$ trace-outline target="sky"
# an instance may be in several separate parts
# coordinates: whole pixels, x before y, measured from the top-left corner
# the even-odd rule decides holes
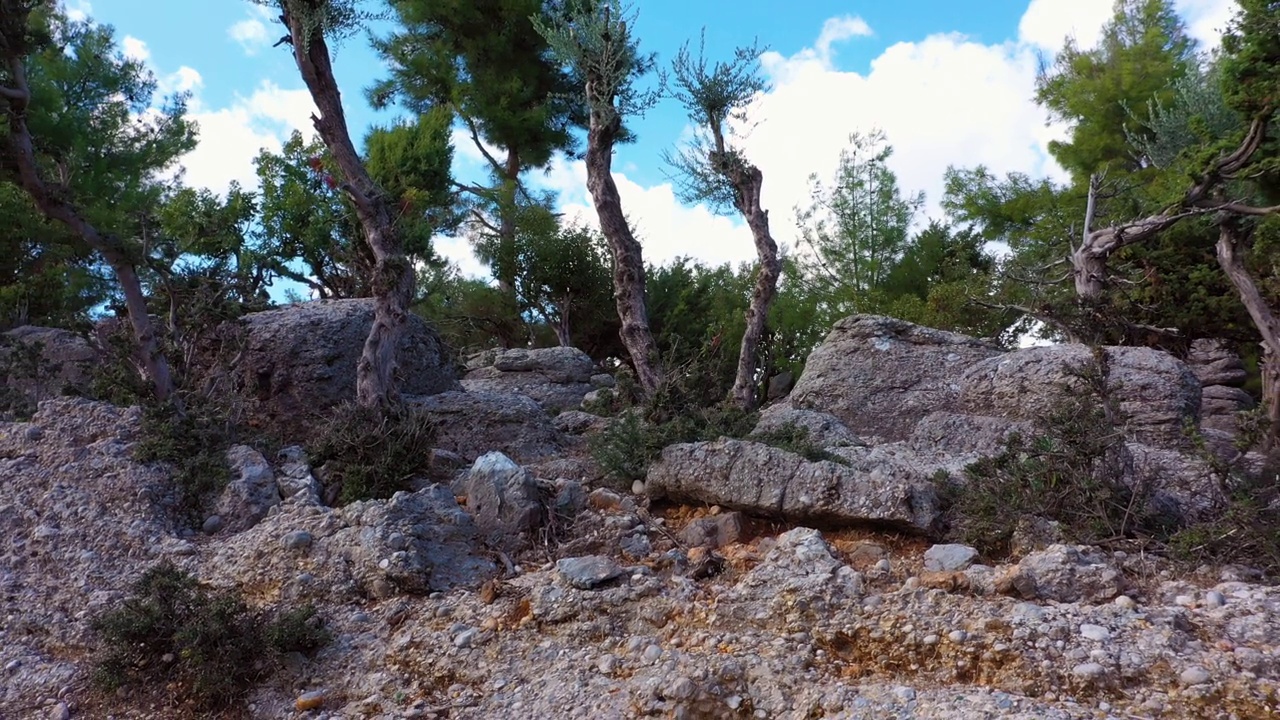
[[[1033,101],[1038,59],[1053,56],[1069,35],[1083,48],[1094,46],[1114,0],[635,0],[632,28],[642,46],[667,67],[682,45],[705,31],[708,58],[729,58],[734,48],[757,41],[768,49],[759,58],[767,88],[748,109],[753,124],[740,140],[745,154],[764,174],[762,197],[776,240],[793,249],[799,236],[794,211],[810,201],[810,175],[830,179],[851,133],[883,130],[895,151],[889,162],[905,194],[925,193],[924,218],[942,218],[939,205],[946,167],[986,166],[997,174],[1018,171],[1035,177],[1066,178],[1047,152],[1048,142],[1066,135]],[[190,92],[190,115],[199,126],[199,146],[182,160],[186,183],[222,193],[233,179],[250,188],[257,185],[252,161],[262,148],[276,151],[295,128],[310,136],[312,104],[287,48],[270,46],[286,33],[270,12],[248,0],[161,2],[154,0],[66,0],[70,13],[113,26],[123,53],[145,61],[157,77],[161,93]],[[675,196],[663,155],[689,137],[690,125],[677,101],[666,100],[632,123],[639,140],[616,151],[614,176],[649,262],[663,264],[683,255],[712,264],[754,260],[751,233],[739,217],[715,215],[704,206],[685,206]],[[403,113],[371,109],[364,90],[387,73],[365,36],[355,36],[338,46],[333,65],[357,144],[370,126],[391,124]],[[559,157],[545,170],[530,174],[529,184],[557,191],[565,215],[594,225],[583,162]],[[1175,0],[1174,5],[1203,49],[1214,48],[1237,6],[1235,0]],[[464,238],[437,238],[437,250],[472,275],[485,275]],[[464,132],[455,132],[455,174],[464,178],[482,172],[481,157]],[[384,37],[392,27],[375,22],[368,31]]]

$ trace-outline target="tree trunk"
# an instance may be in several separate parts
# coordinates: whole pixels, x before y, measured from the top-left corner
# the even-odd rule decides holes
[[[374,260],[371,283],[375,304],[374,320],[357,367],[357,402],[365,407],[389,407],[400,400],[395,377],[400,339],[407,324],[408,310],[414,292],[414,272],[411,264],[404,254],[401,240],[394,225],[394,214],[385,194],[369,175],[351,139],[322,29],[317,25],[310,28],[304,18],[291,11],[289,7],[298,5],[318,13],[326,0],[298,0],[294,2],[282,2],[282,19],[289,28],[293,55],[299,71],[320,114],[311,116],[313,124],[335,159],[344,177],[343,190],[351,197]]]
[[[623,212],[617,187],[611,175],[613,145],[621,123],[617,118],[607,122],[599,117],[601,113],[592,109],[586,155],[587,183],[598,217],[601,230],[609,244],[613,257],[614,295],[621,326],[620,337],[630,356],[640,384],[646,395],[652,395],[661,384],[662,378],[657,348],[649,326],[645,301],[645,271],[640,244],[636,241]]]
[[[759,265],[751,301],[745,315],[746,325],[741,344],[735,381],[730,393],[731,400],[744,410],[753,410],[758,404],[757,390],[759,385],[755,378],[758,367],[758,350],[764,331],[769,310],[777,294],[777,284],[781,274],[781,262],[778,256],[778,248],[770,232],[768,214],[761,206],[760,197],[763,180],[762,172],[753,165],[745,164],[731,173],[730,179],[736,191],[736,203],[752,233],[759,261]]]
[[[86,220],[72,204],[47,186],[40,175],[27,118],[31,96],[22,59],[8,56],[6,60],[15,88],[0,88],[8,105],[9,131],[7,141],[7,160],[16,166],[19,183],[46,217],[62,223],[102,256],[116,276],[124,295],[127,312],[133,331],[139,360],[159,402],[174,400],[174,382],[168,361],[160,349],[136,268],[120,238],[102,232]]]
[[[1243,256],[1246,233],[1237,226],[1235,217],[1223,216],[1219,222],[1219,239],[1216,247],[1219,264],[1236,290],[1260,335],[1264,351],[1261,364],[1264,392],[1264,399],[1271,424],[1268,447],[1273,447],[1280,436],[1280,352],[1280,322],[1267,303],[1245,264]]]

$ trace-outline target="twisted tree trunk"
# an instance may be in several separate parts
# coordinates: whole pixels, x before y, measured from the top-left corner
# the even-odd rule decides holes
[[[116,276],[125,299],[127,314],[133,330],[138,360],[153,389],[156,399],[162,402],[174,400],[174,382],[168,361],[160,349],[136,267],[123,242],[116,236],[102,232],[82,216],[60,189],[50,188],[40,175],[27,118],[31,95],[22,58],[11,54],[3,58],[9,71],[13,87],[0,87],[0,94],[7,105],[8,130],[6,159],[16,173],[18,183],[32,198],[38,208],[48,218],[62,223],[102,256]]]
[[[1219,238],[1216,247],[1219,264],[1236,290],[1261,337],[1263,354],[1260,364],[1263,386],[1264,401],[1270,422],[1269,447],[1275,447],[1276,440],[1280,437],[1280,321],[1266,301],[1246,265],[1244,255],[1248,238],[1247,231],[1239,227],[1237,219],[1225,214],[1219,219]]]
[[[321,13],[327,0],[281,0],[282,20],[289,30],[293,57],[320,115],[311,117],[314,126],[336,161],[344,178],[341,188],[351,197],[367,243],[375,259],[371,282],[375,303],[374,320],[357,367],[357,402],[365,407],[387,407],[399,401],[399,394],[396,386],[397,352],[407,320],[414,289],[414,273],[394,224],[394,214],[385,194],[368,173],[351,139],[322,28],[319,23],[308,23],[303,13]]]
[[[649,327],[645,297],[645,272],[641,246],[635,238],[623,213],[619,192],[611,174],[613,148],[620,126],[619,118],[605,119],[602,112],[593,108],[591,113],[586,156],[587,182],[602,232],[609,244],[613,259],[614,296],[621,325],[620,337],[630,356],[640,384],[646,394],[651,395],[661,385],[662,377],[656,344]]]
[[[726,174],[735,191],[735,205],[746,220],[752,233],[758,256],[759,264],[750,304],[745,314],[746,325],[740,348],[738,364],[734,384],[730,392],[730,399],[744,410],[753,410],[757,405],[759,384],[756,379],[759,346],[765,329],[769,310],[776,296],[782,266],[778,254],[778,247],[770,232],[768,211],[763,209],[760,202],[763,174],[757,167],[738,158],[731,159],[724,153],[722,136],[717,131],[716,138],[721,149],[717,151],[721,160],[728,163]]]

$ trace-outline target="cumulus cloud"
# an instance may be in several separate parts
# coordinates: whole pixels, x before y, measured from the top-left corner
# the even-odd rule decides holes
[[[133,36],[127,35],[121,40],[121,50],[124,56],[128,59],[143,63],[147,63],[150,59],[150,52],[145,42]]]
[[[262,149],[278,151],[292,130],[300,130],[307,136],[313,131],[309,117],[316,110],[306,90],[286,90],[269,81],[262,81],[250,96],[237,96],[228,107],[214,109],[204,107],[198,98],[193,102],[190,115],[199,127],[199,143],[195,150],[182,158],[186,181],[193,186],[206,187],[216,192],[223,193],[234,179],[246,187],[257,187],[257,180],[253,160]]]
[[[268,45],[270,36],[266,22],[271,19],[271,14],[265,6],[255,5],[250,9],[250,16],[235,23],[228,28],[228,37],[240,44],[246,54],[253,55]]]
[[[82,22],[88,19],[92,12],[92,6],[83,0],[66,3],[65,11],[69,19],[75,22]]]

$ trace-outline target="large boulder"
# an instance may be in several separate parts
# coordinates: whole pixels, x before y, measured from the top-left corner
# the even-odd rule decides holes
[[[1055,406],[1071,396],[1090,392],[1087,378],[1081,377],[1100,365],[1091,348],[1077,344],[1025,348],[986,359],[969,366],[958,379],[960,405],[968,413],[1022,420],[1035,420],[1047,417]],[[1184,425],[1199,422],[1200,382],[1185,364],[1165,352],[1142,347],[1106,347],[1105,352],[1105,390],[1116,402],[1122,421],[1138,440],[1159,446],[1176,446],[1184,442]]]
[[[597,388],[591,381],[596,372],[594,362],[583,351],[570,347],[552,347],[535,349],[513,349],[502,351],[489,351],[472,357],[468,362],[468,371],[462,382],[463,388],[473,392],[488,392],[519,393],[527,395],[548,410],[574,409],[581,405],[584,397]]]
[[[967,336],[924,327],[887,317],[859,315],[840,320],[808,359],[805,370],[789,397],[789,404],[795,408],[821,411],[836,416],[854,435],[870,440],[895,441],[908,439],[919,419],[935,411],[959,409],[959,377],[964,369],[977,362],[1004,354],[995,345]]]
[[[545,492],[530,472],[499,452],[490,452],[477,459],[470,470],[466,482],[467,504],[481,533],[494,544],[518,547],[526,534],[538,529],[546,521],[549,492]]]
[[[663,450],[661,458],[648,471],[645,490],[655,499],[666,498],[690,504],[716,505],[753,514],[782,518],[790,522],[841,525],[877,525],[918,533],[931,532],[940,515],[935,490],[928,478],[940,468],[919,464],[912,453],[879,448],[840,447],[844,462],[823,461],[811,462],[791,452],[760,443],[722,438],[718,441],[671,445]]]
[[[5,414],[27,414],[33,412],[40,401],[69,394],[81,394],[89,390],[93,369],[102,361],[99,352],[83,337],[65,329],[34,326],[22,326],[0,334],[0,418]]]
[[[513,393],[451,391],[424,397],[411,397],[406,399],[437,421],[437,446],[458,454],[468,463],[491,451],[499,451],[520,463],[527,463],[557,454],[562,448],[563,440],[546,411],[532,399],[523,394]]]
[[[224,344],[238,349],[229,370],[234,383],[241,391],[252,415],[260,422],[288,431],[305,431],[319,413],[342,402],[355,399],[357,366],[375,314],[372,298],[307,302],[247,315],[223,328]],[[418,316],[410,315],[399,346],[397,378],[401,392],[407,395],[430,395],[460,388],[450,353],[437,332]]]

